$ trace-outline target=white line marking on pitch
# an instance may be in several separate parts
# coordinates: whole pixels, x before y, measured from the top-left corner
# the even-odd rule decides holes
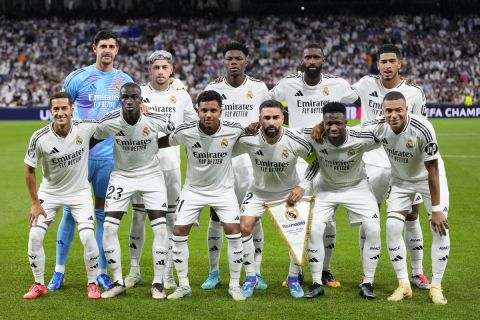
[[[480,158],[480,156],[478,155],[450,155],[446,154],[448,155],[442,155],[442,157],[447,158]]]

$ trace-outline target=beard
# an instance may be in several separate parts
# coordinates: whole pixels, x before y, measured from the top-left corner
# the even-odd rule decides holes
[[[280,130],[281,129],[276,127],[272,125],[271,126],[264,128],[265,135],[269,138],[275,138],[279,132]]]
[[[313,68],[309,68],[305,66],[304,65],[303,69],[308,78],[316,78],[320,75],[322,68],[322,66],[315,67],[313,70]]]

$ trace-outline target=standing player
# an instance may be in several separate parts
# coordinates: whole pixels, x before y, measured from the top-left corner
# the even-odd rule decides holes
[[[173,255],[175,266],[179,280],[179,285],[175,291],[169,295],[167,299],[179,299],[192,294],[188,276],[188,265],[189,251],[187,241],[193,223],[197,221],[201,209],[206,206],[212,207],[222,222],[228,243],[228,258],[230,273],[229,293],[235,301],[245,300],[239,286],[240,273],[243,261],[243,252],[239,221],[240,214],[234,190],[234,179],[231,158],[234,144],[243,131],[241,126],[237,123],[220,119],[222,112],[222,98],[220,94],[214,91],[204,91],[199,95],[197,103],[199,121],[188,122],[179,126],[168,138],[161,138],[160,143],[164,142],[163,146],[184,144],[186,148],[188,163],[186,179],[176,211],[177,215],[172,238],[173,242]]]
[[[348,82],[341,78],[326,74],[321,73],[323,63],[325,59],[322,48],[319,44],[309,44],[304,47],[300,68],[303,72],[286,77],[279,81],[274,88],[270,91],[270,95],[273,99],[286,102],[288,107],[289,127],[294,128],[301,128],[310,127],[319,122],[322,118],[322,112],[323,106],[329,102],[352,102],[356,100],[356,94],[352,91]],[[340,287],[340,282],[336,280],[329,270],[334,248],[336,236],[336,226],[335,221],[330,221],[326,229],[324,240],[326,250],[323,265],[322,283],[335,288]],[[300,160],[299,163],[299,172],[305,173],[306,163]]]
[[[121,109],[106,114],[100,122],[93,138],[100,140],[110,136],[114,138],[115,166],[110,177],[105,205],[106,216],[105,221],[104,244],[104,252],[112,272],[113,282],[107,290],[102,294],[102,298],[111,298],[125,291],[121,265],[121,250],[118,238],[118,231],[121,218],[127,210],[131,197],[135,195],[141,195],[143,201],[152,226],[154,237],[152,248],[152,252],[154,268],[154,276],[151,290],[152,298],[162,299],[166,297],[163,286],[163,274],[169,245],[166,223],[167,200],[165,182],[162,171],[158,170],[159,160],[156,155],[158,150],[158,132],[169,134],[174,128],[173,123],[169,121],[167,116],[151,113],[140,114],[140,105],[142,101],[141,90],[139,86],[133,83],[127,83],[120,88],[120,97]]]
[[[53,119],[53,123],[35,132],[31,138],[28,151],[25,157],[25,179],[32,202],[32,206],[30,210],[30,228],[28,248],[28,255],[35,281],[28,292],[24,295],[24,299],[34,299],[39,296],[47,294],[47,289],[44,284],[45,254],[43,247],[43,242],[47,229],[55,217],[58,210],[63,206],[69,206],[74,220],[78,225],[79,236],[84,248],[84,260],[87,272],[88,284],[88,298],[97,299],[101,297],[96,280],[98,261],[98,247],[94,237],[93,204],[87,178],[89,142],[98,124],[90,122],[71,122],[73,111],[72,102],[68,93],[62,92],[53,95],[50,100],[51,112]],[[36,186],[36,169],[40,160],[42,163],[43,178],[37,193]]]
[[[447,299],[442,295],[441,282],[448,260],[450,248],[450,242],[447,217],[449,206],[449,197],[447,181],[442,169],[443,162],[440,156],[434,130],[432,126],[425,118],[409,113],[405,96],[399,92],[393,91],[386,94],[383,101],[383,107],[384,117],[364,124],[364,129],[373,133],[377,139],[381,141],[390,161],[392,170],[392,176],[387,194],[387,221],[386,226],[388,251],[400,285],[387,300],[392,301],[399,301],[412,298],[412,292],[409,281],[406,263],[406,248],[402,233],[406,217],[418,192],[422,195],[429,216],[432,235],[431,257],[433,278],[430,287],[430,296],[434,304],[447,304]]]
[[[149,82],[141,86],[143,102],[149,107],[150,112],[167,115],[176,127],[186,121],[196,120],[197,116],[192,104],[191,98],[187,91],[174,89],[170,83],[173,67],[173,58],[170,52],[160,50],[152,53],[148,58],[149,66]],[[160,168],[163,172],[167,189],[168,206],[167,217],[167,227],[170,239],[173,228],[175,208],[179,197],[181,186],[180,159],[180,148],[176,146],[160,150],[158,154]],[[130,272],[125,279],[126,288],[132,287],[141,281],[140,270],[140,260],[145,237],[145,225],[146,215],[140,200],[133,199],[132,222],[130,233],[130,255],[131,259]],[[176,289],[176,284],[173,277],[173,261],[171,257],[171,249],[169,252],[165,267],[164,284],[164,289]]]
[[[317,156],[320,167],[320,177],[314,181],[314,191],[319,200],[315,202],[308,250],[313,282],[305,296],[307,298],[313,298],[324,294],[322,283],[322,265],[325,248],[323,241],[325,229],[328,222],[334,219],[336,208],[342,204],[347,210],[351,225],[361,225],[365,233],[365,244],[362,254],[362,262],[364,278],[360,288],[360,295],[367,299],[375,299],[373,284],[375,272],[379,261],[381,244],[380,233],[379,210],[374,196],[369,186],[362,159],[364,152],[380,146],[371,133],[365,133],[354,129],[346,128],[346,110],[343,104],[335,102],[325,104],[323,111],[323,123],[325,131],[325,138],[323,143],[318,143],[311,138],[311,128],[303,129],[304,136],[313,146]]]
[[[120,108],[118,99],[120,87],[126,83],[133,82],[129,75],[112,67],[119,48],[119,39],[115,33],[108,31],[100,31],[95,36],[92,48],[96,56],[95,64],[74,71],[65,79],[64,90],[69,93],[75,104],[73,119],[95,119],[100,120],[107,112]],[[109,177],[113,167],[113,140],[109,138],[95,146],[90,152],[89,157],[88,179],[92,184],[95,197],[96,237],[100,252],[98,274],[97,280],[101,287],[107,289],[111,283],[106,271],[107,263],[103,251],[103,239],[104,205]],[[48,290],[57,290],[61,288],[64,278],[66,260],[74,234],[75,223],[68,207],[64,209],[62,220],[57,231],[56,263],[55,271],[48,286]]]
[[[252,297],[257,280],[254,259],[255,246],[252,237],[252,229],[265,211],[264,203],[285,199],[292,205],[303,197],[305,189],[309,188],[314,177],[318,170],[318,163],[314,166],[308,168],[303,180],[299,179],[296,169],[296,164],[299,157],[308,158],[312,153],[312,148],[308,142],[292,130],[282,128],[284,117],[282,104],[274,100],[266,100],[260,106],[260,129],[255,135],[242,135],[236,145],[236,152],[248,154],[253,165],[254,178],[242,203],[240,222],[243,240],[244,254],[244,264],[246,275],[246,280],[242,287],[242,292],[245,297]],[[298,273],[299,269],[291,257],[290,269],[288,279],[288,285],[291,295],[296,298],[303,298],[303,290],[298,281]]]
[[[223,101],[223,119],[235,121],[245,127],[254,122],[258,121],[260,104],[269,98],[268,89],[264,83],[245,74],[248,63],[248,48],[243,44],[234,42],[225,46],[223,50],[226,77],[221,77],[207,85],[206,90],[215,90],[221,94]],[[219,270],[220,255],[223,239],[222,226],[215,212],[211,209],[211,217],[208,228],[207,243],[209,251],[209,259],[210,271],[208,277],[202,285],[202,289],[213,289],[220,283]],[[238,201],[242,200],[252,179],[252,166],[247,154],[232,159],[233,170],[235,178],[235,191]],[[258,280],[257,289],[264,290],[267,286],[260,271],[264,242],[261,222],[259,219],[253,231],[253,236],[255,247],[255,266]]]
[[[402,65],[400,50],[394,45],[384,45],[379,48],[377,67],[380,74],[374,76],[370,75],[362,78],[351,87],[357,93],[361,103],[361,122],[365,123],[383,115],[382,100],[387,93],[393,91],[401,92],[405,97],[409,112],[421,116],[425,116],[425,96],[422,89],[399,75],[399,71]],[[429,289],[429,282],[423,274],[423,236],[418,217],[419,205],[422,201],[419,194],[415,199],[411,212],[407,215],[405,225],[405,237],[411,260],[412,272],[411,283],[420,288]],[[391,174],[388,158],[384,150],[380,148],[364,154],[367,175],[378,204],[380,205],[386,192]],[[360,247],[363,248],[364,235],[361,227],[360,238]]]

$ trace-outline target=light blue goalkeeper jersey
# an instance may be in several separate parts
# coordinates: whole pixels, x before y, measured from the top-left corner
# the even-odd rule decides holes
[[[132,78],[125,73],[115,68],[107,72],[103,72],[97,69],[94,64],[87,67],[76,70],[69,74],[64,83],[65,91],[70,94],[74,102],[74,110],[73,119],[95,119],[100,120],[107,113],[121,107],[119,100],[119,91],[123,84],[133,82]],[[90,150],[89,158],[98,160],[113,159],[113,139],[110,137],[98,144]]]

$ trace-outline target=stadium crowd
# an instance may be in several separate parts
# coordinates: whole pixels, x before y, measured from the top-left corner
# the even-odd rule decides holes
[[[272,86],[285,75],[296,71],[299,63],[300,50],[306,42],[318,42],[323,45],[327,61],[323,72],[341,76],[352,84],[366,74],[377,72],[373,54],[380,43],[394,43],[402,48],[404,61],[402,74],[421,85],[429,103],[444,103],[463,104],[466,96],[472,96],[474,104],[480,102],[480,15],[466,16],[449,19],[436,15],[414,16],[367,17],[341,16],[309,17],[304,16],[286,17],[277,16],[255,17],[226,17],[222,19],[205,17],[185,18],[156,18],[128,20],[123,25],[104,20],[71,20],[67,22],[60,19],[0,20],[0,106],[47,106],[49,95],[60,89],[66,76],[73,70],[90,64],[92,59],[91,40],[96,31],[103,28],[111,28],[122,36],[121,50],[116,60],[116,67],[126,72],[137,82],[146,82],[147,55],[155,49],[166,49],[175,55],[175,76],[188,85],[190,93],[194,96],[201,92],[209,81],[223,73],[221,47],[232,39],[245,42],[251,49],[250,63],[248,73]]]

